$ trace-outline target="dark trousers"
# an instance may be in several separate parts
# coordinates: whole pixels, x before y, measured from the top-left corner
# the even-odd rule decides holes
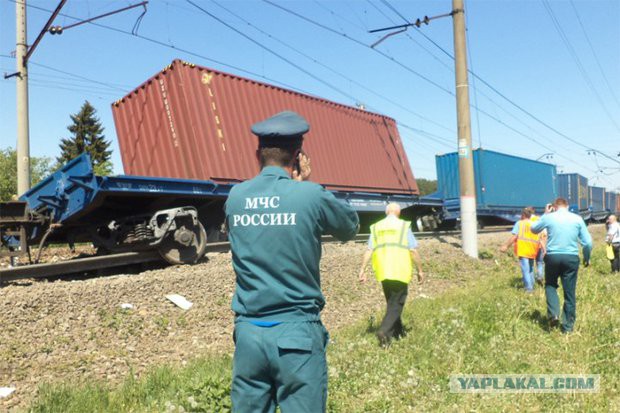
[[[612,244],[612,246],[614,254],[614,259],[610,260],[611,264],[611,268],[612,272],[620,272],[620,244]]]
[[[576,317],[576,296],[575,292],[576,288],[579,265],[579,256],[566,254],[549,254],[544,257],[545,263],[545,289],[547,305],[547,313],[550,318],[556,317],[560,318],[560,310],[559,299],[557,291],[558,285],[558,278],[562,282],[564,301],[563,308],[561,316],[562,330],[570,333],[573,329]]]
[[[404,330],[402,323],[401,316],[407,297],[407,284],[403,282],[392,280],[383,280],[382,285],[387,304],[386,314],[379,328],[378,333],[382,334],[388,341],[393,337],[403,336]]]
[[[318,413],[326,411],[328,376],[326,357],[326,348],[328,340],[328,334],[320,321],[310,322],[286,322],[270,327],[257,326],[249,322],[235,322],[235,350],[233,362],[233,376],[231,392],[232,410],[236,413],[274,413],[278,404],[282,413]]]

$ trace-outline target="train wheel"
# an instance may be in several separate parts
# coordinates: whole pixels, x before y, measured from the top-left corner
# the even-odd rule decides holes
[[[172,264],[192,264],[196,262],[205,254],[207,238],[205,229],[199,222],[196,226],[188,227],[182,226],[164,240],[160,245],[158,249],[162,257],[168,262]]]

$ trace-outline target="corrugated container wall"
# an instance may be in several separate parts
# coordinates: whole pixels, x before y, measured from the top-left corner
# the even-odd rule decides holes
[[[614,192],[606,192],[605,197],[606,204],[605,209],[606,209],[612,213],[616,213],[617,198],[617,194]]]
[[[304,149],[312,159],[312,180],[333,190],[417,195],[419,192],[394,120],[388,117],[225,73],[175,60],[170,66],[150,79],[112,106],[125,174],[233,182],[245,180],[255,176],[259,170],[256,158],[257,139],[250,131],[251,125],[284,110],[295,110],[310,122],[310,130],[304,142]]]
[[[538,208],[542,208],[557,197],[556,174],[556,166],[493,151],[478,149],[473,151],[477,204],[479,208],[492,208],[533,206]],[[460,198],[460,192],[458,158],[457,152],[436,156],[436,164],[438,183],[438,191],[446,199]]]
[[[558,174],[558,196],[566,199],[570,206],[576,206],[578,210],[584,210],[588,208],[589,204],[588,199],[589,199],[588,180],[586,177],[576,173],[572,173],[568,174]]]
[[[601,187],[589,186],[589,206],[593,212],[604,211],[605,209],[605,188]]]

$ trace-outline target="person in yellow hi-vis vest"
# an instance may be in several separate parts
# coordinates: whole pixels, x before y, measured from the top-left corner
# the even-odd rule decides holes
[[[401,316],[407,296],[408,285],[412,278],[413,267],[412,259],[415,263],[418,270],[417,277],[420,284],[423,280],[424,274],[422,270],[420,257],[417,251],[417,242],[411,230],[411,222],[399,219],[401,210],[399,204],[391,203],[386,206],[386,217],[370,227],[371,233],[368,242],[368,248],[363,258],[363,262],[359,274],[359,282],[366,282],[365,269],[372,256],[372,265],[377,279],[382,285],[387,304],[386,314],[377,332],[380,345],[385,347],[389,345],[392,338],[399,338],[405,335],[405,330],[401,320]]]
[[[531,220],[532,211],[528,208],[523,208],[520,220],[516,222],[511,232],[511,236],[505,244],[500,249],[501,252],[506,252],[511,245],[514,244],[514,253],[519,259],[525,291],[529,293],[533,292],[534,286],[534,264],[540,248],[540,234],[534,234],[531,230],[532,221]]]

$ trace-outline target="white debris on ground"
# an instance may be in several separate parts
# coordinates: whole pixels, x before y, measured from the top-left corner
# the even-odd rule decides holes
[[[16,389],[13,387],[0,387],[0,398],[5,398],[11,395]]]
[[[177,306],[184,310],[188,310],[192,307],[193,303],[189,301],[184,297],[180,295],[176,294],[170,294],[165,296],[166,300],[167,299]]]

